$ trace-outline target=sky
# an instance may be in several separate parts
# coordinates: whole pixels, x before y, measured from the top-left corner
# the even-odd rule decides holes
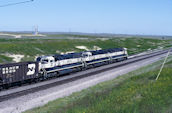
[[[39,31],[56,32],[74,32],[97,33],[102,33],[125,34],[130,34],[153,35],[172,35],[172,0],[34,0],[33,2],[5,7],[0,7],[0,31],[30,31],[34,29],[34,26],[38,26]],[[24,0],[0,0],[0,5],[17,2],[26,1]]]

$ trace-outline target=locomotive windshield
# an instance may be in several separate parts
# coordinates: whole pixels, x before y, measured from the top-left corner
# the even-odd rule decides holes
[[[83,54],[82,56],[85,58],[89,56],[88,54]]]
[[[38,62],[42,61],[41,60],[41,58],[39,57],[35,60]]]
[[[43,59],[41,63],[43,64],[47,64],[48,63],[48,59]]]

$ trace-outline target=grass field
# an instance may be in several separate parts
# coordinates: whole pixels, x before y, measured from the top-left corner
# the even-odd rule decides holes
[[[86,89],[80,92],[75,93],[68,97],[58,99],[52,102],[50,102],[46,105],[42,107],[36,108],[32,110],[25,112],[26,113],[82,113],[172,113],[172,75],[171,77],[172,69],[172,57],[170,57],[167,64],[166,64],[158,81],[155,81],[156,76],[158,73],[162,61],[160,61],[150,65],[129,73],[123,76],[121,76],[113,80],[102,83],[88,89]]]
[[[93,37],[95,38],[83,39],[0,39],[0,63],[12,62],[12,58],[8,58],[10,57],[5,54],[17,54],[24,55],[24,58],[21,59],[21,61],[27,61],[34,60],[36,56],[43,55],[48,55],[60,53],[63,52],[73,51],[77,52],[82,51],[85,51],[77,48],[75,47],[77,46],[86,46],[89,50],[93,50],[94,46],[98,46],[100,48],[104,49],[111,48],[115,48],[124,47],[128,48],[129,55],[130,54],[134,54],[140,52],[146,51],[146,50],[158,48],[171,46],[171,40],[150,39],[138,38],[100,38],[96,37],[98,38]]]

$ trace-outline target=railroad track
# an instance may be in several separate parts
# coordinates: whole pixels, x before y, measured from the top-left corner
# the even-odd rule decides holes
[[[161,50],[163,51],[159,51],[143,55],[131,58],[125,61],[115,63],[100,67],[97,67],[95,71],[95,69],[93,69],[83,74],[82,72],[80,75],[80,72],[76,73],[73,73],[74,76],[76,74],[77,76],[66,78],[68,79],[63,79],[59,81],[59,79],[52,81],[54,82],[49,82],[44,84],[33,87],[25,89],[19,90],[20,91],[15,91],[8,93],[0,92],[0,102],[1,102],[11,99],[15,98],[32,93],[47,89],[52,87],[68,83],[76,80],[90,76],[103,72],[114,69],[116,67],[120,67],[128,64],[135,63],[135,62],[150,58],[156,56],[158,56],[164,54],[168,52],[168,50]],[[15,90],[14,88],[13,90]]]

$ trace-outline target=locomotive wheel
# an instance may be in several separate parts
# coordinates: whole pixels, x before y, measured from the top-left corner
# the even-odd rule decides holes
[[[37,78],[32,81],[35,83],[39,82],[39,79]]]
[[[18,86],[22,86],[22,82],[18,82]]]
[[[3,89],[9,89],[9,85],[8,84],[4,84],[6,85],[3,85]]]
[[[1,87],[0,85],[0,92],[3,88],[2,85]]]

